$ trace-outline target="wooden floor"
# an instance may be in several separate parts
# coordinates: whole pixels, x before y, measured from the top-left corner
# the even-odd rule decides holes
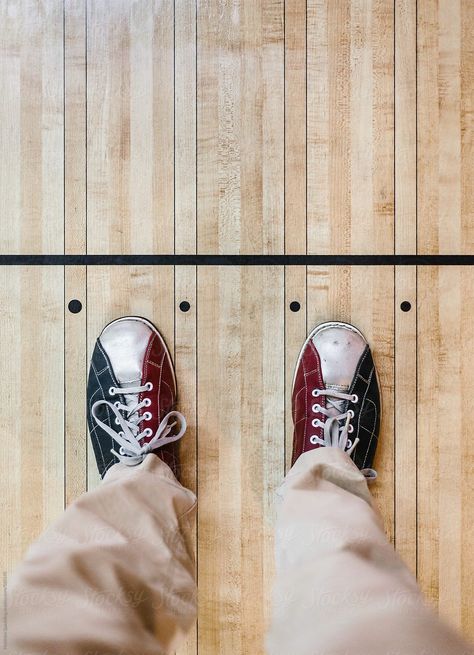
[[[0,254],[474,254],[474,2],[468,0],[67,0],[10,0],[0,3],[0,144]],[[375,492],[390,538],[418,578],[422,589],[444,617],[474,639],[474,452],[472,432],[474,369],[474,268],[466,266],[42,266],[0,266],[2,416],[4,428],[0,478],[3,513],[0,548],[5,581],[29,544],[80,493],[98,483],[85,425],[85,386],[89,356],[99,330],[111,319],[129,313],[147,316],[157,324],[174,352],[182,409],[191,428],[183,443],[184,481],[200,495],[196,534],[200,606],[198,624],[180,654],[263,654],[264,626],[268,622],[272,568],[273,493],[288,466],[292,431],[289,392],[295,359],[308,330],[321,320],[338,319],[354,322],[370,339],[381,377],[384,411]],[[70,299],[80,299],[83,311],[73,314],[67,309]],[[179,310],[183,299],[191,303],[189,312]]]

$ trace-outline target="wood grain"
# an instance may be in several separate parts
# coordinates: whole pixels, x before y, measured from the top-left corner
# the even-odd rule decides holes
[[[413,418],[417,412],[417,269],[411,265],[395,268],[394,347],[395,358],[394,367],[394,409],[395,443],[394,447],[395,547],[415,575],[417,571],[417,427]],[[409,0],[402,0],[394,5],[395,45],[395,142],[394,161],[395,206],[394,249],[396,254],[415,254],[417,250],[417,143],[416,139],[417,115],[416,71],[417,61],[416,35],[417,29],[417,5]],[[403,303],[409,303],[411,307],[408,312],[401,309]]]
[[[198,526],[199,598],[198,636],[200,650],[207,652],[263,652],[264,627],[268,621],[273,563],[272,547],[274,514],[273,495],[282,478],[284,469],[284,343],[283,320],[283,270],[269,267],[245,268],[210,268],[198,270],[198,423],[199,427],[198,484],[200,503]]]
[[[285,152],[285,211],[284,222],[285,226],[284,245],[286,254],[300,254],[307,252],[307,142],[306,135],[307,105],[307,76],[306,69],[307,47],[307,21],[306,1],[298,0],[286,0],[285,5],[285,119],[284,130]],[[295,365],[300,348],[306,337],[306,298],[307,272],[305,266],[286,266],[284,273],[285,299],[285,464],[287,470],[291,465],[293,433],[292,406],[292,383]],[[295,302],[299,303],[301,309],[297,312],[290,310],[290,305]]]
[[[472,636],[474,628],[474,611],[469,599],[474,581],[474,566],[471,558],[473,510],[470,500],[473,489],[474,458],[470,444],[470,415],[473,409],[473,402],[469,391],[473,383],[472,348],[473,329],[470,317],[474,300],[472,269],[457,267],[434,268],[420,267],[418,273],[418,557],[419,581],[422,589],[444,617],[467,635]]]
[[[284,169],[284,146],[282,137],[284,125],[284,75],[283,0],[258,2],[203,0],[198,3],[197,27],[198,151],[198,253],[283,253]]]
[[[473,103],[474,39],[471,27],[474,17],[474,6],[470,0],[423,0],[418,7],[418,191],[419,207],[418,230],[418,249],[420,253],[474,253],[474,188],[472,177],[474,158],[472,113]]]
[[[47,267],[39,271],[34,267],[0,266],[0,305],[2,309],[2,337],[0,341],[0,374],[6,386],[2,412],[4,423],[7,429],[10,448],[5,442],[0,461],[0,475],[4,514],[0,532],[2,565],[5,572],[10,573],[27,548],[62,511],[64,506],[64,423],[63,400],[64,372],[63,269],[56,267]]]
[[[189,254],[196,252],[197,229],[196,176],[197,145],[196,138],[197,109],[196,104],[196,3],[175,3],[175,51],[174,100],[175,122],[175,158],[174,181],[175,186],[174,243],[175,252]],[[186,416],[187,424],[186,440],[180,451],[182,472],[181,480],[184,485],[197,492],[198,431],[197,424],[197,267],[178,266],[174,268],[175,298],[175,339],[174,358],[178,387],[178,408]],[[191,630],[177,655],[197,655],[198,649],[197,623]],[[192,549],[197,552],[197,520],[192,535]],[[181,311],[180,305],[184,301],[191,305],[187,312]]]
[[[61,253],[63,249],[63,162],[63,2],[59,0],[41,3],[22,0],[15,3],[5,2],[0,5],[0,78],[2,82],[2,98],[0,102],[0,142],[3,146],[0,161],[0,214],[1,220],[0,253]]]
[[[67,0],[64,5],[64,171],[65,180],[64,191],[64,254],[87,254],[87,190],[86,77],[86,7],[82,0]],[[66,505],[86,490],[87,464],[87,442],[84,436],[87,432],[85,394],[89,362],[86,357],[87,347],[87,269],[83,266],[64,266],[65,352],[65,377],[64,396],[65,418],[65,455]],[[71,300],[79,300],[83,308],[80,313],[71,314],[67,307]]]
[[[87,7],[87,67],[88,239],[89,253],[173,253],[174,233],[174,6],[172,2],[147,2],[131,3],[127,0],[108,2],[88,0]]]
[[[473,113],[474,5],[470,0],[198,0],[113,0],[18,1],[0,5],[0,71],[3,93],[0,103],[0,253],[357,254],[474,253]],[[80,492],[99,483],[84,424],[85,381],[94,341],[106,323],[121,315],[140,314],[157,323],[174,355],[179,387],[179,406],[190,424],[183,446],[183,482],[200,493],[195,533],[200,605],[198,623],[178,654],[263,652],[273,568],[273,494],[290,462],[292,441],[291,384],[296,357],[308,331],[320,322],[333,319],[353,322],[371,342],[382,385],[383,421],[376,463],[380,479],[373,488],[389,536],[439,613],[468,636],[474,637],[472,543],[474,466],[470,443],[474,285],[472,267],[323,267],[68,266],[0,268],[2,324],[0,367],[7,384],[4,413],[9,425],[18,425],[19,446],[1,457],[0,488],[6,504],[0,551],[8,575],[29,544]],[[71,315],[66,304],[75,297],[84,304],[81,313]],[[403,300],[412,303],[409,313],[400,309]],[[25,388],[34,389],[33,399],[25,400]]]
[[[317,254],[348,253],[393,253],[394,204],[393,171],[394,113],[394,51],[393,2],[382,2],[309,0],[307,4],[307,77],[308,221],[308,252]]]
[[[418,489],[417,466],[417,426],[415,418],[417,414],[417,268],[413,266],[399,267],[395,272],[395,302],[394,351],[395,355],[394,370],[394,404],[395,440],[394,444],[395,470],[394,488],[395,500],[395,547],[415,575],[417,571],[417,497]],[[412,308],[407,312],[401,310],[401,304],[409,302]]]

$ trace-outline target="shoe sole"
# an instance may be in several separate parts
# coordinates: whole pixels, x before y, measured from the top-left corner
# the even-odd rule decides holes
[[[177,400],[177,386],[175,370],[173,362],[169,350],[165,341],[161,334],[154,324],[147,319],[137,316],[126,316],[114,320],[110,322],[104,327],[99,336],[99,339],[108,327],[116,323],[131,320],[140,322],[148,326],[155,334],[159,339],[163,347],[171,369],[174,387],[174,395]]]
[[[312,340],[317,333],[325,329],[336,327],[348,329],[358,334],[370,348],[369,342],[359,329],[349,323],[333,321],[322,323],[314,328],[305,341],[300,351],[296,364],[293,377],[292,388],[292,396],[293,394],[297,371],[304,351],[310,340]],[[380,414],[379,418],[381,427],[382,421],[382,396],[380,382],[377,368],[374,364],[376,378],[379,391],[380,405]]]

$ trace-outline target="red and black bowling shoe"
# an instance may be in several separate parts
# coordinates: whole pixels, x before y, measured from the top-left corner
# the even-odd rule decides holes
[[[351,325],[339,322],[329,322],[320,325],[313,330],[302,347],[295,370],[292,393],[292,404],[294,427],[293,464],[303,452],[320,447],[338,447],[347,453],[368,479],[375,479],[376,473],[372,468],[378,439],[381,411],[380,393],[375,366],[368,343],[360,331]]]
[[[176,400],[176,379],[169,351],[159,332],[148,320],[138,317],[124,317],[113,321],[105,327],[97,340],[93,354],[89,373],[87,395],[87,415],[89,428],[99,471],[102,477],[111,466],[119,461],[129,465],[139,464],[149,452],[155,452],[179,476],[178,440],[182,437],[186,429],[186,422],[182,414],[173,410]]]

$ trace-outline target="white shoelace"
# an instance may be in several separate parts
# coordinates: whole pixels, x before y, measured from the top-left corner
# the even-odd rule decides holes
[[[120,447],[118,453],[114,449],[110,450],[120,461],[128,465],[135,465],[143,461],[146,454],[165,445],[176,441],[182,437],[186,430],[186,419],[179,411],[171,411],[164,417],[152,439],[148,443],[141,444],[143,438],[152,436],[153,432],[149,427],[140,431],[140,423],[145,420],[149,420],[153,417],[149,411],[139,416],[138,411],[144,407],[148,407],[152,403],[147,398],[134,405],[126,405],[118,401],[114,403],[104,400],[97,401],[93,404],[91,412],[96,423],[118,443]],[[123,395],[138,394],[145,391],[151,391],[153,387],[151,382],[144,385],[133,387],[111,387],[109,391],[110,395],[119,394]],[[115,424],[121,427],[121,431],[116,431],[97,417],[96,410],[100,405],[106,405],[113,413],[115,417]],[[169,424],[169,420],[174,417],[180,420],[180,429],[178,433],[168,436],[172,428],[176,425],[176,421]],[[121,411],[126,412],[126,418],[122,415]]]
[[[342,406],[345,401],[358,402],[358,398],[356,394],[348,394],[332,389],[312,389],[312,397],[325,396],[327,407],[323,407],[317,403],[312,405],[312,410],[315,414],[320,413],[327,417],[324,422],[316,418],[312,420],[312,427],[323,427],[323,439],[315,435],[310,435],[310,442],[313,444],[318,444],[325,447],[336,447],[341,449],[350,456],[360,441],[358,437],[352,442],[348,435],[353,432],[354,429],[350,422],[354,416],[354,412],[350,409],[345,412],[342,411]],[[374,469],[367,468],[360,470],[366,478],[371,481],[377,477],[377,473]]]

